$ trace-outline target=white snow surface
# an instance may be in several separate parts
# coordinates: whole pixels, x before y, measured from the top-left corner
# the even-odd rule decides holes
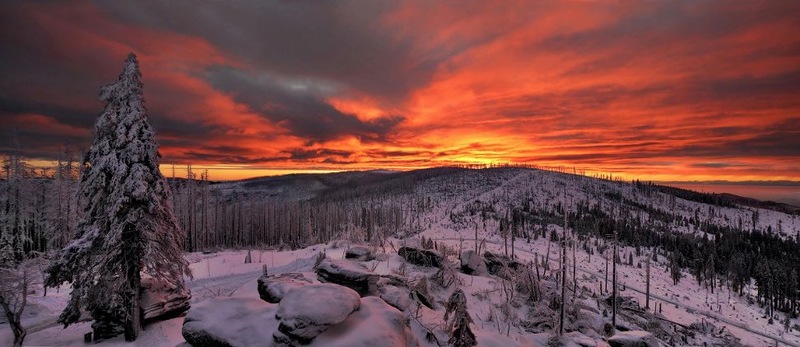
[[[651,333],[644,331],[627,331],[617,333],[608,339],[609,343],[613,345],[614,344],[621,346],[640,347],[659,347],[658,340]]]
[[[237,347],[255,346],[269,344],[272,340],[272,332],[278,328],[278,322],[275,318],[275,314],[278,309],[277,305],[267,303],[257,298],[221,298],[223,299],[208,300],[193,307],[186,316],[183,328],[196,333],[201,331]]]
[[[309,278],[314,278],[313,267],[315,255],[323,249],[330,258],[343,259],[345,247],[317,245],[300,250],[280,251],[253,251],[253,264],[243,264],[247,251],[227,251],[210,254],[193,253],[186,255],[195,274],[194,280],[186,280],[193,293],[193,308],[214,300],[239,299],[257,300],[260,306],[278,308],[258,299],[256,280],[261,275],[261,265],[268,265],[271,274],[290,272],[302,272]],[[774,341],[748,331],[753,330],[784,339],[796,345],[800,344],[800,332],[794,331],[783,333],[779,324],[768,325],[760,308],[747,304],[746,299],[729,293],[724,288],[715,295],[708,294],[689,278],[682,280],[677,287],[673,286],[666,272],[666,264],[658,263],[652,268],[651,290],[655,298],[651,300],[651,305],[661,304],[664,316],[673,321],[688,324],[705,320],[714,323],[719,331],[723,326],[749,346],[774,345]],[[499,280],[495,277],[473,276],[458,274],[467,298],[470,314],[475,322],[472,327],[481,346],[545,346],[549,337],[548,333],[530,333],[513,326],[508,337],[496,307],[502,300]],[[40,291],[30,297],[31,312],[26,314],[23,323],[30,328],[25,345],[42,346],[71,346],[83,344],[83,334],[90,331],[90,322],[77,323],[65,329],[56,324],[55,320],[68,299],[69,289],[63,286],[57,293],[51,288],[45,298]],[[147,325],[135,344],[125,343],[121,337],[101,342],[99,346],[178,346],[185,342],[181,333],[184,316]],[[603,280],[602,273],[604,263],[600,257],[578,252],[579,277],[582,285],[597,288]],[[643,289],[643,270],[620,264],[617,271],[622,283],[620,295],[633,297],[643,303],[644,296],[633,289]],[[403,260],[387,246],[388,256],[382,261],[363,262],[379,274],[393,274],[399,271]],[[517,256],[526,261],[533,253],[546,254],[546,242],[541,239],[529,243],[517,242]],[[419,321],[430,327],[443,326],[443,309],[436,311],[422,307],[419,311]],[[456,248],[461,242],[465,248],[470,246],[468,241],[455,238],[444,229],[427,231],[425,235],[453,239],[444,242]],[[412,333],[421,346],[436,346],[424,339],[425,331],[412,317],[410,323]],[[361,321],[348,317],[347,323],[359,327],[358,332],[382,329],[380,325],[370,328],[360,328],[364,324],[387,324],[379,319],[368,319]],[[436,270],[408,265],[405,276],[412,278],[432,275]],[[9,345],[13,338],[7,324],[0,324],[0,345]],[[493,235],[483,235],[488,241],[500,243],[486,243],[489,250],[502,253],[502,240]],[[265,321],[264,330],[248,339],[270,335],[278,324]],[[601,337],[591,335],[587,336],[600,345],[605,345]],[[444,300],[449,294],[449,290],[433,294]],[[552,247],[551,262],[556,259],[557,248]],[[525,318],[524,311],[516,312],[518,321]],[[735,323],[730,324],[716,320],[715,315]],[[708,309],[718,302],[722,311]],[[404,241],[392,240],[395,247]],[[441,341],[446,342],[446,335],[440,335]],[[458,261],[451,254],[451,261]],[[552,271],[558,264],[551,264]]]
[[[322,283],[306,285],[296,288],[286,293],[280,302],[278,310],[275,315],[280,320],[282,325],[302,336],[313,338],[330,326],[342,322],[353,312],[358,309],[361,303],[359,294],[350,288],[334,284]]]
[[[405,323],[406,316],[398,310],[390,306],[381,299],[374,297],[366,297],[361,300],[361,305],[359,309],[348,317],[345,321],[329,329],[320,335],[312,342],[311,346],[371,347],[373,346],[394,347],[418,346],[419,343]]]

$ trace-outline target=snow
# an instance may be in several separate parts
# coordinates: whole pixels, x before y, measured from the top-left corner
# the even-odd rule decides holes
[[[461,253],[461,267],[462,271],[468,272],[469,274],[480,275],[486,275],[488,270],[484,261],[474,250],[466,250]]]
[[[193,262],[192,267],[198,269],[211,268],[211,277],[196,269],[196,279],[187,282],[194,295],[192,310],[215,300],[244,299],[253,300],[249,307],[256,304],[276,310],[277,306],[259,300],[256,281],[261,274],[261,265],[270,263],[270,273],[301,272],[308,278],[314,278],[312,270],[315,254],[324,249],[330,258],[344,258],[344,248],[330,248],[324,245],[317,245],[300,250],[286,251],[253,251],[254,264],[244,264],[245,251],[225,251],[212,254],[191,253],[186,257]],[[535,334],[512,328],[510,336],[506,336],[501,317],[494,305],[503,302],[496,277],[471,276],[459,274],[468,302],[468,307],[475,322],[472,327],[481,346],[544,346],[549,338],[549,333]],[[62,287],[58,294],[51,288],[45,298],[39,293],[30,297],[35,307],[39,307],[36,315],[27,317],[23,324],[33,327],[25,341],[32,345],[81,345],[84,333],[90,331],[89,322],[77,323],[64,330],[53,322],[66,301],[69,290]],[[704,290],[697,287],[692,279],[684,279],[675,288],[666,274],[664,264],[658,263],[652,267],[651,292],[668,300],[652,299],[651,305],[662,304],[664,316],[671,320],[687,324],[701,321],[702,317],[697,314],[706,307]],[[136,345],[178,345],[184,342],[181,332],[183,317],[168,320],[147,325],[137,341]],[[767,325],[759,308],[752,306],[734,295],[730,300],[736,306],[723,305],[721,316],[747,325],[750,329],[777,333],[780,324]],[[578,251],[579,271],[585,270],[581,276],[581,285],[597,288],[602,280],[603,259],[595,255],[590,263],[587,254]],[[625,265],[618,265],[620,281],[626,285],[620,294],[644,302],[642,294],[632,291],[633,287],[643,289],[643,270]],[[747,344],[753,346],[771,345],[775,343],[731,325],[715,322],[719,330],[724,326]],[[516,244],[518,257],[525,260],[537,251],[541,257],[545,252],[547,243],[541,240],[528,244],[522,241]],[[376,264],[375,274],[392,274],[402,262],[397,254],[391,254],[385,261],[365,263]],[[419,320],[432,327],[442,324],[443,311],[435,311],[422,307]],[[436,269],[408,267],[406,275],[413,278],[432,274]],[[273,313],[272,321],[267,320],[258,335],[271,337],[277,326]],[[0,341],[11,341],[11,334],[6,325],[0,325]],[[501,252],[502,242],[495,237],[488,237],[489,241],[496,240],[500,244],[486,243],[490,251]],[[416,336],[424,336],[416,322],[411,319],[412,332]],[[120,338],[106,341],[99,345],[123,345],[124,341]],[[682,307],[676,308],[670,301],[676,301],[691,308],[692,314]],[[784,334],[783,338],[800,340],[796,332]],[[450,292],[433,290],[435,296],[446,298]],[[728,303],[727,291],[723,290],[719,296],[721,302]],[[555,259],[555,249],[551,249],[551,262]],[[709,300],[715,303],[716,295],[709,295]],[[420,338],[421,345],[433,346]],[[494,321],[487,320],[493,310]],[[456,245],[458,241],[441,241]],[[402,296],[402,290],[398,288],[397,296]],[[215,294],[199,296],[199,292]],[[487,294],[485,300],[479,298],[483,293]],[[526,317],[520,312],[519,319]],[[429,230],[429,236],[436,234]],[[590,336],[596,342],[603,342]]]
[[[409,296],[409,290],[395,286],[389,285],[381,287],[379,297],[385,301],[388,304],[400,310],[404,310],[411,306],[411,302]]]
[[[613,347],[659,347],[659,344],[656,338],[651,333],[644,331],[628,331],[624,332],[619,332],[608,339],[608,343]]]
[[[319,265],[317,270],[324,271],[331,274],[339,274],[346,278],[359,279],[366,279],[367,277],[374,276],[370,271],[360,264],[350,260],[345,260],[329,259],[325,258]]]
[[[360,308],[344,321],[321,334],[313,341],[312,346],[370,347],[374,346],[391,347],[417,346],[418,342],[405,323],[405,314],[390,306],[381,299],[374,297],[366,297],[361,300]]]
[[[286,293],[280,303],[275,316],[280,320],[279,331],[291,338],[303,342],[314,338],[329,327],[345,320],[351,313],[360,307],[360,297],[358,293],[351,289],[343,286],[326,283],[320,284],[310,284],[296,288]]]
[[[479,223],[478,238],[486,241],[481,250],[504,255],[503,240],[496,232],[498,226],[495,220],[489,220],[484,230],[479,216],[464,215],[463,220],[451,220],[450,215],[466,211],[477,202],[501,207],[507,199],[520,199],[529,193],[533,205],[553,207],[560,202],[567,177],[559,174],[527,170],[509,170],[492,174],[474,174],[462,182],[450,177],[434,180],[414,190],[415,196],[431,197],[431,207],[419,220],[421,235],[448,246],[453,252],[443,252],[452,263],[458,262],[457,250],[474,249],[474,223]],[[676,287],[667,273],[667,260],[660,256],[651,269],[651,308],[662,308],[663,319],[685,325],[711,321],[717,329],[711,334],[704,334],[686,343],[676,339],[675,345],[696,345],[716,341],[713,335],[732,334],[749,346],[773,346],[776,338],[791,346],[800,346],[800,331],[784,332],[781,323],[768,324],[762,308],[747,302],[753,286],[741,297],[722,286],[712,294],[698,285],[687,273]],[[346,248],[320,244],[296,250],[252,250],[253,264],[244,264],[245,250],[228,250],[209,254],[193,253],[186,255],[195,278],[186,282],[193,295],[193,309],[212,301],[235,299],[257,300],[260,305],[270,305],[259,300],[256,281],[262,273],[262,266],[267,265],[270,274],[297,272],[310,279],[316,278],[313,268],[315,255],[324,250],[329,259],[342,261]],[[513,307],[507,316],[500,309],[505,301],[502,280],[494,276],[472,276],[459,273],[458,278],[465,293],[470,314],[475,322],[471,327],[481,346],[544,346],[552,336],[551,331],[537,332],[527,331],[520,326],[533,310],[526,305]],[[714,208],[710,211],[708,205],[677,198],[673,207],[668,197],[659,193],[647,198],[626,183],[603,181],[577,177],[565,189],[569,201],[598,200],[608,212],[616,205],[601,192],[618,192],[621,196],[687,217],[699,214],[701,220],[710,220],[723,225],[737,225],[739,218],[752,221],[753,208]],[[578,247],[576,252],[578,285],[586,288],[587,297],[576,303],[584,320],[581,324],[592,328],[565,334],[565,346],[583,345],[591,341],[600,346],[606,344],[598,332],[610,318],[603,317],[601,287],[604,281],[605,261],[600,254],[590,255]],[[25,342],[35,345],[73,345],[82,343],[82,334],[90,330],[89,323],[82,322],[65,329],[55,325],[55,317],[65,304],[69,290],[63,288],[57,294],[51,289],[45,298],[39,293],[30,297],[32,312],[26,312],[23,324],[33,327]],[[361,298],[361,308],[317,337],[313,344],[345,342],[354,344],[359,336],[382,330],[391,320],[386,308],[376,309],[367,317],[363,311],[376,305],[374,297]],[[364,271],[360,264],[365,265],[376,274],[402,276],[412,282],[435,273],[437,269],[404,265],[403,259],[392,250],[401,246],[418,244],[416,239],[399,240],[391,238],[382,250],[379,245],[374,251],[388,253],[372,261],[349,264]],[[431,310],[411,302],[397,306],[411,306],[404,316],[409,322],[411,332],[422,346],[435,346],[424,339],[426,328],[433,329],[440,341],[448,341],[443,331],[443,309]],[[136,344],[177,346],[185,342],[180,333],[184,317],[148,324]],[[644,269],[635,266],[645,258],[634,255],[634,266],[618,263],[621,296],[631,298],[644,305]],[[549,252],[549,275],[558,268],[558,245],[541,238],[530,242],[518,238],[514,246],[517,260],[526,263]],[[756,226],[760,229],[781,224],[787,236],[800,228],[800,219],[778,212],[758,209],[759,217]],[[380,295],[390,302],[407,298],[406,289],[400,286],[383,286]],[[618,318],[620,325],[638,326],[643,323],[622,309]],[[430,286],[435,301],[446,300],[453,289]],[[700,234],[704,231],[675,223],[668,228],[679,232]],[[12,339],[7,324],[0,326],[0,345]],[[271,337],[278,324],[274,319],[259,334]],[[533,309],[549,312],[551,321],[558,318],[546,305],[539,305]],[[100,345],[122,344],[121,338],[100,343]],[[626,255],[635,249],[621,246],[619,251]],[[465,186],[461,189],[452,190],[453,180]],[[562,227],[550,224],[547,229],[560,232]],[[800,324],[795,318],[791,324]]]
[[[258,299],[248,298],[220,298],[222,299],[208,300],[190,309],[184,320],[182,333],[186,340],[194,345],[227,344],[231,346],[247,346],[268,345],[272,340],[272,333],[278,326],[278,321],[274,318],[278,309],[277,305],[267,303]]]
[[[295,288],[309,284],[311,281],[305,278],[302,273],[287,273],[283,274],[273,275],[259,278],[258,283],[259,296],[267,302],[276,303],[280,302],[286,293]]]

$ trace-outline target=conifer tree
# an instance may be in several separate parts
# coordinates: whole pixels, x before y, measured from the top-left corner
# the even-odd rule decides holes
[[[477,345],[476,337],[468,325],[473,322],[466,307],[466,298],[464,292],[460,289],[456,289],[448,300],[444,318],[446,322],[451,313],[452,317],[448,324],[448,330],[451,331],[448,343],[452,346],[459,347],[471,347]]]
[[[94,327],[97,334],[97,325],[111,326],[109,336],[123,332],[128,341],[136,340],[140,326],[139,292],[142,272],[158,281],[173,287],[184,288],[183,275],[190,275],[187,262],[182,257],[183,234],[176,221],[169,201],[171,192],[159,169],[159,155],[154,132],[149,123],[144,104],[143,89],[136,55],[130,54],[116,83],[101,88],[99,96],[107,105],[95,124],[92,144],[84,158],[79,192],[83,205],[83,213],[75,239],[64,248],[48,270],[47,286],[57,286],[65,281],[71,283],[73,288],[70,300],[58,321],[66,326],[79,320],[82,307],[86,309],[96,321]]]

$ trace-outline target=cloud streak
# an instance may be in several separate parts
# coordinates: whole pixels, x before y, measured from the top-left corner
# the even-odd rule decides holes
[[[191,5],[177,1],[103,2],[93,3],[4,3],[0,5],[0,125],[0,151],[9,151],[13,132],[29,156],[51,160],[62,145],[86,146],[94,119],[103,106],[96,99],[97,89],[115,78],[122,58],[131,50],[140,56],[150,117],[159,134],[164,162],[214,167],[233,166],[219,172],[226,178],[248,176],[263,170],[342,170],[384,167],[399,169],[464,163],[525,162],[548,166],[569,166],[654,180],[800,180],[800,142],[800,24],[796,19],[800,4],[789,0],[764,3],[691,2],[516,2],[502,7],[483,2],[249,2]]]

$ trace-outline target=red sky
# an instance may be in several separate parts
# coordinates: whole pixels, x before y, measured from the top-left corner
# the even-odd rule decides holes
[[[77,150],[88,145],[92,123],[104,106],[96,98],[98,88],[114,81],[128,52],[136,52],[141,64],[150,119],[158,132],[164,163],[211,168],[211,179],[229,179],[277,173],[369,169],[405,169],[464,163],[518,162],[569,167],[649,180],[800,180],[800,1],[625,1],[621,2],[549,1],[495,3],[482,1],[429,2],[431,1],[345,2],[218,2],[201,6],[193,2],[5,2],[0,5],[0,149],[8,153],[16,136],[24,154],[41,162],[54,159],[65,145]]]

